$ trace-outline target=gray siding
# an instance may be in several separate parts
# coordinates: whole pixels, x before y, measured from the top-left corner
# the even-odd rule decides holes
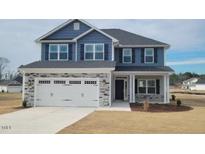
[[[49,43],[42,43],[41,46],[41,60],[44,61],[46,60],[46,56],[49,56],[46,54],[49,54],[48,50],[50,49],[46,48],[46,45],[49,45]],[[72,44],[72,61],[76,60],[75,59],[75,52],[76,54],[75,49],[75,43],[69,43]],[[63,44],[67,44],[70,45],[68,43],[60,43]],[[52,44],[54,44],[53,42]],[[59,44],[58,42],[57,44]]]
[[[135,66],[133,65],[138,66],[164,66],[164,49],[162,48],[157,48],[158,55],[157,58],[157,63],[150,64],[142,63],[141,62],[141,48],[135,48],[135,63],[128,64],[120,63],[119,58],[120,57],[119,52],[119,48],[115,48],[115,57],[116,65],[119,66]]]
[[[72,22],[66,26],[62,28],[46,38],[43,40],[49,40],[49,39],[53,40],[57,39],[55,40],[63,39],[61,40],[68,39],[72,39],[77,36],[89,30],[90,28],[92,28],[87,25],[77,20],[76,20]],[[74,30],[73,27],[73,23],[76,23],[74,22],[79,22],[80,24],[80,29],[78,30]]]
[[[80,44],[93,43],[101,43],[108,44],[108,60],[111,60],[112,56],[112,40],[104,35],[96,31],[93,31],[91,32],[85,36],[79,39],[77,43],[78,43],[78,60],[80,60]]]

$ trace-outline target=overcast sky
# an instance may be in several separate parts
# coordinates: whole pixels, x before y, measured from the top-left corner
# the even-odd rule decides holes
[[[86,20],[95,26],[99,28],[118,28],[127,30],[131,32],[135,33],[155,39],[170,44],[171,46],[167,53],[166,60],[168,65],[175,69],[176,72],[184,72],[189,71],[199,73],[205,73],[205,20]],[[8,69],[9,70],[15,71],[20,65],[29,63],[40,59],[40,46],[35,43],[34,40],[60,24],[67,20],[0,20],[0,57],[5,57],[9,59],[10,63]]]

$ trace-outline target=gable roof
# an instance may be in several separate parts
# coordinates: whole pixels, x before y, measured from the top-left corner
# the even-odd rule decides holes
[[[119,44],[121,44],[118,46],[130,46],[139,47],[137,46],[141,47],[146,46],[146,47],[151,46],[149,47],[158,46],[167,47],[168,49],[169,45],[168,44],[152,39],[136,34],[120,29],[100,29],[104,32],[114,37],[119,40]]]
[[[205,84],[205,79],[200,79],[195,83],[198,84]]]
[[[62,24],[58,26],[42,36],[37,39],[36,38],[36,42],[41,42],[41,40],[42,40],[56,32],[62,28],[66,26],[76,20],[78,20],[83,23],[89,26],[90,28],[91,26],[91,30],[88,30],[89,32],[93,30],[95,30],[104,35],[108,37],[114,41],[117,42],[118,40],[112,36],[102,31],[94,26],[90,24],[84,20],[80,19],[72,19],[68,20]],[[84,34],[84,33],[82,34],[81,34],[72,39],[68,40],[71,41],[76,41],[76,38],[80,38],[78,37]],[[87,31],[85,32],[87,35]]]

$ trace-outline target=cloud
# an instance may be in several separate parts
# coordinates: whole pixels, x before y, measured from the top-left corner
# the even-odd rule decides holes
[[[205,58],[193,58],[195,59],[191,59],[182,61],[177,61],[167,62],[166,64],[171,66],[182,65],[188,65],[201,64],[205,64]]]

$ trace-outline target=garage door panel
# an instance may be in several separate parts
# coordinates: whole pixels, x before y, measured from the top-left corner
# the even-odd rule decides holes
[[[37,80],[36,88],[36,106],[98,106],[99,104],[99,84],[96,79],[88,80],[90,79],[71,79],[67,78],[65,79],[60,79],[62,80],[56,79],[52,79],[48,80],[51,82],[38,82],[41,80]]]

